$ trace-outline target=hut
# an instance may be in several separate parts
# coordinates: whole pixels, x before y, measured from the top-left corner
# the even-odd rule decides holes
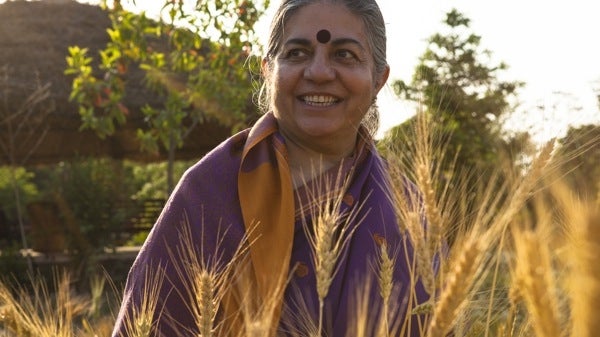
[[[0,164],[34,165],[54,163],[76,157],[104,156],[119,159],[130,159],[144,162],[165,160],[167,155],[163,148],[158,154],[142,153],[136,135],[137,129],[146,127],[141,110],[144,104],[161,104],[158,97],[147,90],[143,83],[144,73],[139,69],[131,72],[127,77],[125,104],[130,111],[127,122],[112,136],[102,139],[90,130],[80,130],[81,122],[77,106],[68,100],[72,79],[64,74],[69,46],[77,45],[89,49],[90,55],[97,55],[97,51],[104,48],[109,40],[107,29],[111,24],[108,13],[98,6],[69,1],[8,1],[0,5]],[[232,129],[213,120],[208,120],[196,127],[176,154],[176,159],[188,160],[200,157],[230,135]]]
[[[0,166],[7,165],[32,166],[51,164],[87,157],[106,157],[119,160],[126,159],[142,162],[167,161],[168,152],[162,147],[158,153],[152,154],[140,151],[140,143],[136,136],[137,130],[147,128],[141,108],[146,104],[158,106],[162,104],[161,98],[151,92],[144,84],[144,72],[134,67],[126,76],[126,94],[124,102],[129,111],[126,123],[111,136],[101,139],[93,130],[81,130],[81,120],[77,105],[69,100],[72,78],[64,74],[69,47],[76,45],[89,50],[89,54],[94,56],[110,42],[107,30],[111,24],[109,13],[98,6],[65,0],[28,1],[19,0],[0,3]],[[214,120],[207,119],[195,127],[175,154],[175,160],[190,160],[199,159],[231,134],[231,128]],[[9,235],[1,231],[10,229],[15,236],[19,236],[14,223],[5,224],[9,221],[2,213],[2,206],[0,201],[0,237]],[[50,221],[48,216],[43,216],[45,223]],[[61,212],[63,217],[71,212]],[[52,214],[60,212],[53,209]],[[254,111],[250,106],[248,112]]]

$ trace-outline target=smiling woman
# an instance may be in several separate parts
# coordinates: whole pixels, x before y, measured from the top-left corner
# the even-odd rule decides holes
[[[374,335],[419,336],[424,326],[423,316],[408,314],[413,306],[423,303],[429,298],[410,271],[414,250],[400,229],[386,166],[374,144],[370,120],[377,118],[376,97],[388,78],[385,23],[375,0],[283,0],[275,13],[266,54],[262,63],[264,82],[260,97],[264,114],[253,127],[231,137],[189,169],[182,178],[145,243],[130,272],[123,303],[113,336],[135,336],[134,327],[148,326],[135,321],[140,317],[138,310],[148,307],[147,289],[155,289],[146,276],[160,269],[166,276],[154,300],[155,336],[197,335],[242,336],[319,336]],[[393,265],[382,271],[375,271],[381,257]],[[415,190],[409,182],[405,182],[408,196]],[[366,316],[369,323],[362,326],[358,314]],[[377,284],[377,280],[387,280],[385,284]]]
[[[326,3],[314,3],[301,8],[288,21],[283,28],[282,47],[275,52],[271,48],[263,62],[268,96],[272,98],[270,105],[286,143],[295,184],[301,183],[301,175],[306,174],[319,162],[322,171],[330,168],[354,151],[359,127],[375,101],[378,92],[385,83],[389,72],[388,66],[376,72],[374,57],[369,44],[365,26],[352,12],[343,5]],[[318,34],[323,32],[330,34],[331,40],[327,43],[318,40]],[[281,37],[275,34],[271,39]]]

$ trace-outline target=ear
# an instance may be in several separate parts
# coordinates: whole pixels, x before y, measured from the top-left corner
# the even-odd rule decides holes
[[[385,84],[387,81],[389,76],[390,70],[389,64],[388,66],[387,64],[384,70],[380,75],[378,75],[375,81],[375,85],[376,93],[377,94]]]
[[[270,76],[269,61],[266,57],[262,59],[261,64],[261,73],[263,77],[264,78],[268,78],[269,74]]]

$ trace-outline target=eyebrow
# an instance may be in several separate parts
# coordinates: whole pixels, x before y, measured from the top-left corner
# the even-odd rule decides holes
[[[334,46],[338,46],[346,44],[352,44],[358,46],[362,51],[366,50],[360,42],[355,39],[351,38],[339,38],[337,39],[333,39],[329,42]],[[308,39],[300,38],[292,38],[285,42],[284,46],[285,45],[295,44],[303,46],[309,46],[313,43]]]

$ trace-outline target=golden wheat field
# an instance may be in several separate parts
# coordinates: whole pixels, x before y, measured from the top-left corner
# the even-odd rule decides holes
[[[544,144],[523,171],[510,173],[500,167],[492,180],[482,181],[480,186],[464,186],[461,178],[474,172],[452,172],[452,179],[438,171],[436,164],[445,151],[427,117],[419,118],[410,147],[398,153],[388,155],[391,192],[402,227],[415,249],[411,280],[420,280],[433,299],[414,308],[412,314],[425,314],[426,319],[420,326],[420,335],[431,337],[457,336],[534,337],[590,337],[600,335],[600,321],[596,317],[600,312],[600,221],[599,198],[584,198],[564,181],[560,163],[566,159],[556,157],[554,141]],[[28,336],[43,337],[83,337],[110,336],[120,298],[120,288],[104,276],[94,277],[87,295],[76,294],[71,288],[69,274],[57,272],[52,286],[34,280],[29,286],[0,283],[0,337]],[[194,299],[200,336],[217,336],[216,320],[219,303],[230,276],[227,270],[208,270],[199,261],[183,272],[193,273],[195,286],[189,290]],[[382,297],[383,314],[373,322],[368,315],[370,310],[357,301],[355,325],[351,336],[366,336],[366,326],[377,325],[378,336],[403,336],[406,332],[406,322],[388,321],[386,314],[394,305],[391,277],[394,257],[382,249],[376,284]],[[326,292],[336,244],[328,241],[327,231],[336,217],[325,212],[323,216],[324,230],[313,242],[317,269],[319,291]],[[133,316],[130,328],[131,336],[152,336],[154,312],[157,308],[155,292],[163,278],[160,273],[148,274],[147,299]],[[418,186],[423,205],[421,214],[407,206],[400,185],[405,176]],[[268,318],[260,313],[250,313],[251,319],[244,322],[247,335],[264,336],[270,325]],[[309,329],[303,336],[317,336],[318,329]],[[307,322],[306,326],[318,327],[321,322]],[[433,266],[434,256],[439,256],[439,266]],[[422,216],[426,217],[427,227],[422,226]],[[572,153],[568,156],[577,156],[583,153]]]

